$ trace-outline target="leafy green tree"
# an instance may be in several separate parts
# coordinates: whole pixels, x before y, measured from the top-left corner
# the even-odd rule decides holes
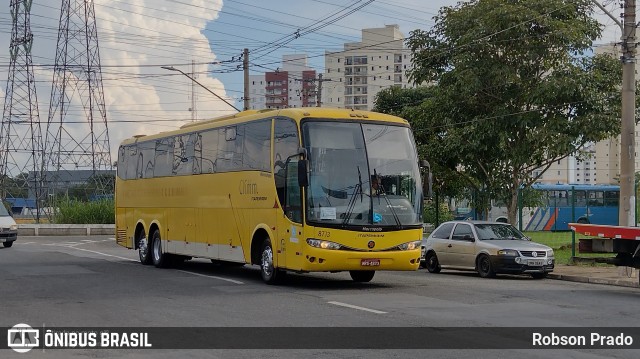
[[[428,94],[419,105],[405,108],[402,114],[413,123],[417,139],[426,155],[439,166],[457,172],[491,197],[502,201],[507,205],[510,222],[515,223],[517,211],[517,193],[519,188],[529,186],[555,162],[574,154],[580,155],[580,150],[587,142],[598,141],[619,134],[621,67],[617,60],[607,55],[594,55],[590,53],[593,41],[600,36],[602,27],[593,17],[593,4],[588,0],[474,0],[441,9],[430,31],[414,30],[407,42],[413,54],[413,68],[408,75],[416,83],[429,85],[423,91]]]

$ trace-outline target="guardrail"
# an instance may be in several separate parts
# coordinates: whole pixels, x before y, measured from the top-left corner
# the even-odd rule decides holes
[[[70,236],[75,235],[79,236],[102,235],[115,235],[115,224],[18,224],[18,236]]]

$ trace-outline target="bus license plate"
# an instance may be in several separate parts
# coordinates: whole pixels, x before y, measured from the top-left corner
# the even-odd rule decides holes
[[[541,260],[529,260],[528,263],[529,266],[543,266],[543,261]]]
[[[361,266],[379,266],[380,264],[380,259],[361,259]]]

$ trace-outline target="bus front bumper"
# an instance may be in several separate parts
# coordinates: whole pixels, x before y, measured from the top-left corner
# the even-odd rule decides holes
[[[420,247],[414,250],[398,251],[371,252],[357,251],[331,250],[308,247],[303,255],[302,266],[302,271],[314,272],[321,271],[373,270],[410,271],[416,271],[419,265],[421,252]]]

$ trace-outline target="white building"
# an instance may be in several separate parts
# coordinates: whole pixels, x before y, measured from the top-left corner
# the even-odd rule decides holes
[[[590,158],[580,162],[573,157],[567,159],[554,164],[541,178],[541,182],[554,183],[597,184],[618,184],[618,179],[620,175],[620,136],[589,144],[584,149],[591,154]],[[595,46],[594,50],[596,54],[609,53],[615,58],[620,58],[621,54],[619,45],[613,44]],[[635,130],[635,135],[636,159],[635,164],[636,172],[640,170],[640,159],[638,156],[638,147],[640,143],[640,131]]]
[[[399,30],[398,25],[388,25],[383,28],[362,29],[362,42],[345,43],[343,51],[333,52],[325,51],[325,71],[323,75],[321,105],[325,107],[351,108],[365,110],[371,110],[374,105],[375,96],[380,90],[393,86],[399,86],[406,87],[411,86],[407,79],[407,72],[411,65],[411,51],[404,46],[404,36]]]

